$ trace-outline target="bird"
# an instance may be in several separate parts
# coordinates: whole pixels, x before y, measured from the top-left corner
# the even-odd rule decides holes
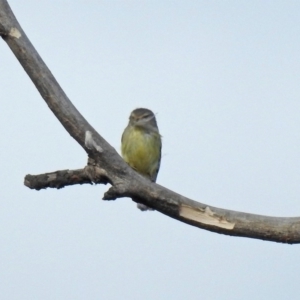
[[[129,118],[129,122],[122,135],[121,142],[121,149],[122,157],[129,166],[140,174],[153,182],[156,182],[158,172],[160,168],[161,156],[162,140],[159,131],[154,113],[150,110],[146,108],[137,108],[132,111]],[[137,206],[141,211],[152,210],[154,209],[138,202]]]

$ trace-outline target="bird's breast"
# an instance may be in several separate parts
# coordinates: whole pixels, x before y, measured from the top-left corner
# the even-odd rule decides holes
[[[123,134],[122,145],[122,155],[125,161],[133,168],[140,173],[147,176],[151,178],[153,172],[157,170],[159,164],[160,156],[160,137],[158,133],[150,133],[140,130],[133,128],[127,128]]]

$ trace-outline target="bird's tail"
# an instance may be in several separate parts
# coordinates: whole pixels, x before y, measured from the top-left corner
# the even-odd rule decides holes
[[[154,211],[154,209],[147,206],[141,203],[137,203],[137,208],[141,210],[141,211],[145,211],[149,210],[150,211]]]

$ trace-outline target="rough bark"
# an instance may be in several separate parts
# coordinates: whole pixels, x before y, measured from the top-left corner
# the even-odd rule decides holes
[[[37,190],[48,187],[61,188],[68,185],[88,183],[109,183],[113,186],[105,194],[103,200],[113,200],[123,197],[130,197],[170,217],[191,225],[214,232],[234,236],[239,236],[291,244],[300,243],[300,217],[288,218],[263,216],[227,210],[214,207],[194,201],[147,180],[131,169],[117,153],[83,117],[72,104],[32,45],[17,21],[6,0],[0,0],[0,34],[15,55],[53,113],[68,132],[81,146],[87,153],[89,157],[89,164],[83,169],[71,171],[67,170],[33,176],[27,175],[24,182],[26,186]]]

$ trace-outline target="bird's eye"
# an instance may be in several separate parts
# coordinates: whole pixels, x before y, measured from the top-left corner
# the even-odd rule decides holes
[[[144,115],[143,118],[146,119],[146,118],[150,117],[149,113],[148,115]]]

